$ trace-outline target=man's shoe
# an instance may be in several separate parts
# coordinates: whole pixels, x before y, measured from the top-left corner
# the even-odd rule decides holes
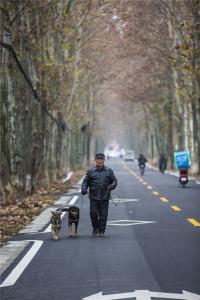
[[[93,236],[97,236],[97,230],[93,230],[92,233]]]
[[[105,236],[104,235],[104,232],[100,232],[99,235],[101,237]]]

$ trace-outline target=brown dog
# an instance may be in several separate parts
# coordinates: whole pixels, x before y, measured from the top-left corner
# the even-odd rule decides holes
[[[51,225],[51,232],[54,240],[58,240],[59,239],[59,235],[61,227],[61,211],[57,211],[53,212],[52,210],[52,216],[50,221]]]

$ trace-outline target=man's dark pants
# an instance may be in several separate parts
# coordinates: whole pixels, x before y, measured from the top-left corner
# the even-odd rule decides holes
[[[93,228],[94,231],[98,231],[100,233],[104,233],[105,231],[107,220],[108,213],[109,201],[107,200],[90,200],[90,216]]]

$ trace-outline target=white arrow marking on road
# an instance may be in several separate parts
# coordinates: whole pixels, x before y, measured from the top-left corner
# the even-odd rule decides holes
[[[154,221],[148,221],[132,220],[116,220],[114,221],[108,221],[107,225],[118,226],[128,226],[139,225],[153,223],[157,223]]]
[[[155,298],[171,299],[176,300],[176,299],[193,300],[200,300],[200,295],[185,291],[184,290],[182,294],[172,293],[153,292],[146,290],[135,290],[137,291],[127,293],[123,293],[106,295],[102,295],[102,292],[97,293],[82,299],[85,300],[110,300],[121,299],[136,298],[136,300],[151,300],[152,297]]]
[[[42,246],[43,242],[44,241],[38,240],[30,240],[30,242],[34,242],[33,246],[31,248],[23,258],[17,265],[13,270],[7,277],[0,285],[0,287],[5,287],[10,286],[15,284],[17,280],[23,272],[35,255],[38,251],[41,246]]]
[[[194,300],[200,300],[200,295],[196,294],[186,291],[182,290],[183,294],[173,294],[169,293],[155,292],[149,292],[151,293],[151,297],[158,298],[160,297],[166,299],[177,299]]]

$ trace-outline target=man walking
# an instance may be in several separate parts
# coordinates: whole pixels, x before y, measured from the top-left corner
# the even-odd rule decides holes
[[[93,234],[95,237],[98,233],[100,237],[103,236],[105,232],[107,220],[109,203],[110,196],[111,190],[115,189],[117,185],[117,180],[112,169],[107,167],[104,165],[105,159],[105,155],[102,153],[96,153],[95,158],[96,166],[95,166],[88,170],[82,184],[81,194],[83,195],[87,194],[87,190],[89,186],[90,211],[90,216],[93,228]]]

